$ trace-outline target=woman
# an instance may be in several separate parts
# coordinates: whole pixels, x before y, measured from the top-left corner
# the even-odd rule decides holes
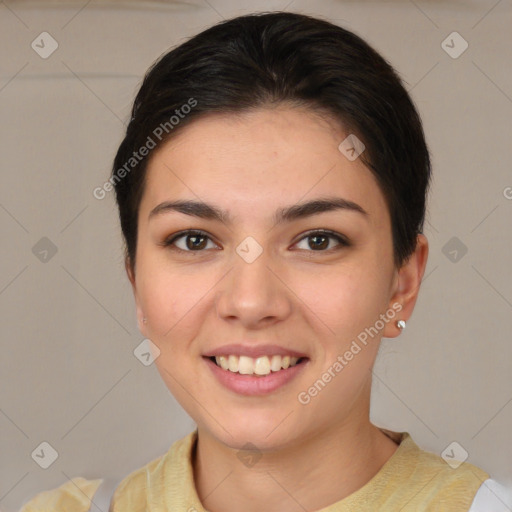
[[[494,482],[478,467],[421,450],[407,432],[392,432],[372,424],[369,419],[372,370],[382,337],[397,338],[413,312],[427,260],[428,242],[422,232],[430,174],[430,159],[419,116],[393,68],[358,36],[329,22],[298,14],[276,12],[234,18],[208,29],[163,56],[149,70],[134,103],[131,121],[115,158],[112,175],[126,247],[126,268],[134,293],[140,332],[148,339],[159,372],[171,392],[197,424],[197,430],[173,444],[167,453],[121,480],[111,500],[110,511],[208,511],[213,512],[299,510],[331,512],[353,510],[486,511]],[[91,498],[102,481],[77,480],[66,484],[66,497],[72,500],[78,486]],[[67,510],[89,510],[82,492],[82,504],[60,503]],[[54,503],[64,495],[57,490],[44,496]]]

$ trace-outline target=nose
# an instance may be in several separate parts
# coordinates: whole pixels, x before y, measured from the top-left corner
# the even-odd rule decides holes
[[[274,324],[284,320],[290,315],[292,308],[292,298],[293,294],[286,285],[284,279],[277,270],[278,266],[272,263],[264,251],[257,259],[249,263],[242,258],[236,255],[232,269],[223,281],[216,298],[216,308],[218,316],[224,320],[234,324],[238,323],[246,329],[256,329]]]

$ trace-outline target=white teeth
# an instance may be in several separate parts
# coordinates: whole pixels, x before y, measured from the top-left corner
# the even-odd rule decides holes
[[[228,355],[226,356],[216,356],[215,359],[218,366],[225,370],[246,375],[267,375],[273,372],[288,368],[297,364],[299,358],[290,356],[284,356],[274,355],[269,358],[269,356],[264,356],[256,358],[245,356]]]
[[[271,360],[270,367],[272,371],[279,371],[281,368],[281,360],[282,360],[281,356],[277,355],[273,355]]]
[[[263,356],[256,359],[254,366],[254,373],[258,375],[267,375],[271,373],[271,370],[269,358],[267,356]]]
[[[228,360],[225,356],[221,356],[217,358],[216,357],[217,364],[219,364],[224,370],[228,370],[229,369],[229,365]]]
[[[238,368],[239,364],[238,357],[234,355],[230,355],[229,357],[228,355],[228,367],[229,371],[236,372],[238,372]]]
[[[253,374],[254,372],[254,363],[252,359],[246,356],[241,356],[239,357],[238,368],[238,372],[241,374]]]

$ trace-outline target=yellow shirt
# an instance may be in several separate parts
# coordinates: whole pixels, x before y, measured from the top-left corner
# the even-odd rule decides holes
[[[489,476],[486,472],[475,466],[466,462],[454,469],[439,456],[419,448],[407,432],[399,433],[381,429],[387,435],[400,443],[396,451],[373,478],[362,487],[347,497],[316,512],[370,512],[381,511],[398,512],[465,512],[469,510],[474,497],[481,485]],[[175,442],[166,453],[125,477],[115,489],[109,512],[207,512],[200,502],[194,485],[192,459],[192,454],[197,436],[197,429],[183,438]],[[52,491],[40,493],[22,508],[21,512],[89,512],[91,498],[103,480],[88,480],[77,478]]]

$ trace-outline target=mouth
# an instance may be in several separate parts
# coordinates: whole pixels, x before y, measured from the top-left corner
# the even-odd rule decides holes
[[[203,356],[211,361],[218,367],[227,372],[241,375],[245,375],[255,377],[264,377],[273,373],[277,373],[305,363],[309,360],[307,357],[296,357],[288,355],[283,356],[279,355],[265,356],[254,358],[246,356],[241,356],[230,354],[229,355],[213,356]]]

